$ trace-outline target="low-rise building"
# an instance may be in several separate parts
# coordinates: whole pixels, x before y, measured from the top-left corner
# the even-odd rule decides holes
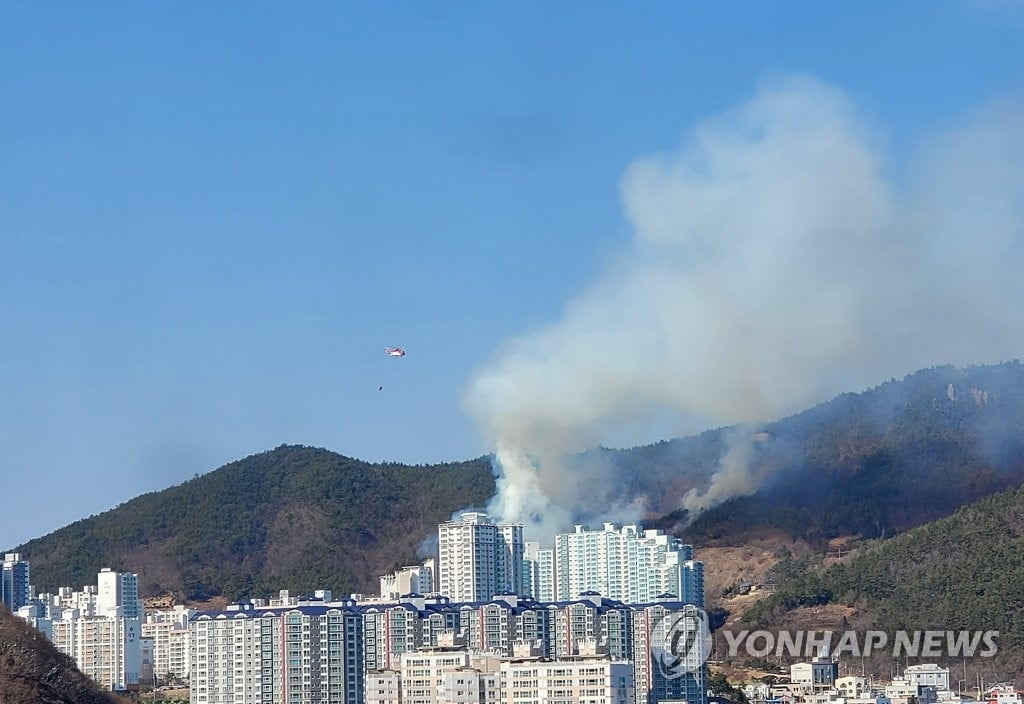
[[[636,695],[633,664],[626,662],[613,662],[604,657],[579,657],[559,660],[510,660],[501,663],[501,676],[502,702],[563,702],[567,704],[636,704]]]
[[[985,691],[985,698],[988,704],[1021,704],[1021,695],[1012,685],[1006,684],[1000,684],[991,687]]]
[[[390,669],[372,670],[367,672],[364,682],[364,704],[402,704],[401,689],[401,674],[398,670]]]
[[[518,643],[513,646],[513,656],[499,656],[467,650],[463,639],[444,633],[441,646],[403,653],[400,670],[369,671],[366,677],[366,704],[500,704],[504,702],[559,702],[563,704],[636,704],[632,665],[626,662],[612,662],[596,644],[582,644],[583,655],[554,660],[543,657],[538,644]]]
[[[892,679],[885,687],[885,696],[894,704],[905,704],[918,696],[919,690],[918,686],[905,678],[900,677]]]
[[[802,689],[804,693],[811,693],[832,690],[838,676],[838,664],[825,655],[820,655],[808,663],[796,663],[790,666],[790,678],[793,685]]]
[[[918,664],[906,667],[903,674],[905,679],[912,685],[917,686],[929,686],[933,687],[937,690],[949,690],[949,669],[935,664]]]

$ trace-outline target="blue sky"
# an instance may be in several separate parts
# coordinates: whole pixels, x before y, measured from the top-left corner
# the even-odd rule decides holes
[[[883,137],[897,161],[925,135],[996,99],[1020,99],[1024,86],[1024,4],[1011,0],[942,2],[506,3],[0,3],[0,474],[7,500],[0,502],[0,544],[9,546],[246,455],[286,443],[312,444],[364,459],[422,462],[469,458],[490,451],[460,403],[468,379],[507,338],[552,321],[630,240],[619,191],[624,171],[637,158],[677,148],[692,125],[748,99],[766,77],[808,73],[846,93]],[[385,345],[403,345],[409,356],[397,361],[382,354]],[[660,433],[638,428],[633,441],[654,442]]]

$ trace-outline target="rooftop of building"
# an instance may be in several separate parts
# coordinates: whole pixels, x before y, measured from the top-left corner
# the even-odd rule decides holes
[[[466,602],[453,602],[445,596],[428,597],[410,596],[391,603],[360,603],[352,599],[325,603],[318,599],[304,600],[296,604],[274,605],[256,605],[251,602],[242,602],[230,605],[227,609],[198,611],[190,617],[190,621],[220,619],[277,617],[283,613],[296,612],[312,616],[321,616],[331,612],[358,614],[376,613],[396,609],[417,613],[425,617],[433,614],[495,606],[517,613],[542,610],[559,610],[576,604],[596,608],[600,613],[612,610],[623,610],[638,611],[657,606],[675,610],[684,608],[688,603],[680,600],[674,595],[665,595],[664,599],[646,603],[630,604],[604,597],[595,592],[582,594],[578,599],[547,602],[540,602],[527,597],[499,596],[489,600]]]

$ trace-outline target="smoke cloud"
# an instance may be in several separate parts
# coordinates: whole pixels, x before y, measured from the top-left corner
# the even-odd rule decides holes
[[[689,490],[682,499],[682,507],[692,514],[697,515],[733,496],[752,494],[760,485],[763,478],[756,473],[755,456],[755,439],[758,435],[751,435],[741,426],[730,431],[726,439],[727,449],[718,464],[707,489],[703,492],[696,488]]]
[[[679,151],[638,159],[625,170],[620,192],[634,234],[629,246],[593,284],[568,303],[559,321],[507,341],[470,381],[465,402],[495,450],[498,493],[488,510],[504,519],[522,521],[535,530],[565,529],[572,521],[635,518],[644,507],[627,480],[599,462],[569,462],[566,457],[604,441],[617,427],[672,417],[680,434],[697,430],[699,422],[755,424],[803,409],[837,394],[937,363],[987,363],[1019,356],[1024,336],[1017,307],[1024,292],[1024,110],[1009,104],[988,106],[955,128],[923,139],[911,156],[897,161],[886,156],[883,139],[840,90],[804,76],[766,82],[749,102],[694,127]],[[737,433],[706,489],[679,496],[679,504],[699,513],[733,495],[753,493],[764,478],[751,471],[754,425]]]

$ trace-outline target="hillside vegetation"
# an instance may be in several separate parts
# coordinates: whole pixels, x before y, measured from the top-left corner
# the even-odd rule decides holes
[[[788,575],[781,580],[775,593],[747,610],[745,620],[766,625],[785,623],[788,613],[800,607],[831,603],[856,606],[868,616],[867,626],[891,632],[900,629],[999,630],[1001,647],[1020,651],[1024,632],[1024,489],[1017,488],[984,498],[944,518],[913,529],[893,538],[869,542],[852,558],[825,568],[794,560]]]
[[[436,533],[436,525],[462,507],[484,505],[494,492],[494,480],[487,460],[425,466],[365,463],[321,449],[296,446],[284,446],[237,461],[169,489],[140,496],[112,510],[72,524],[17,548],[31,561],[34,585],[40,590],[94,583],[97,571],[104,566],[139,572],[143,596],[170,591],[190,600],[268,594],[285,588],[298,592],[327,587],[340,594],[356,591],[377,592],[376,577],[417,559],[417,549],[425,537]]]
[[[675,511],[658,522],[663,527],[680,529],[695,545],[736,544],[767,530],[820,544],[836,536],[885,537],[946,515],[959,506],[998,491],[1024,483],[1024,366],[1015,361],[999,365],[958,368],[948,366],[924,370],[858,394],[847,393],[802,413],[756,428],[751,472],[769,477],[754,495],[733,498],[700,515],[688,527],[686,511]]]

